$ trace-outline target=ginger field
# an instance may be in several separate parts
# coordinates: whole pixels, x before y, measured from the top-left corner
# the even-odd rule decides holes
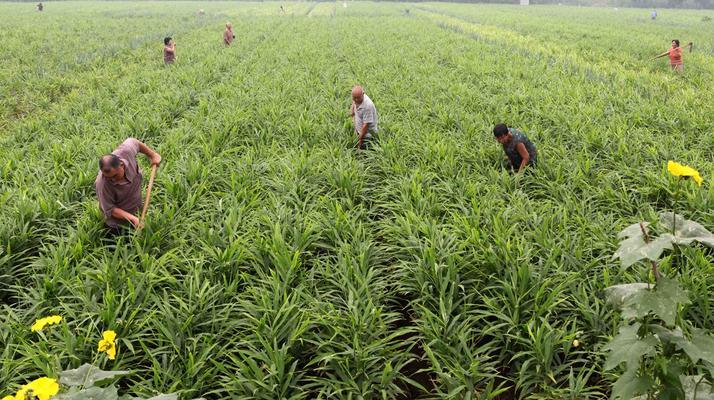
[[[174,393],[185,399],[607,399],[618,379],[641,354],[638,385],[650,370],[673,370],[711,380],[714,349],[701,345],[699,365],[666,364],[678,348],[660,344],[628,357],[628,364],[607,365],[608,346],[624,324],[620,311],[606,300],[606,286],[654,281],[648,260],[625,266],[614,256],[622,229],[672,210],[714,231],[714,11],[660,10],[655,22],[646,9],[381,2],[87,2],[48,2],[40,13],[33,3],[0,3],[0,396],[13,395],[28,382],[88,363],[104,369],[131,372],[114,380],[120,399]],[[93,186],[99,158],[128,137],[136,137],[163,155],[143,231],[107,241]],[[658,260],[659,273],[680,283],[691,303],[676,305],[676,323],[688,338],[714,331],[714,250],[703,245],[677,246]],[[538,148],[538,166],[515,176],[503,167],[503,152],[490,130],[501,121],[525,131]],[[357,151],[348,111],[352,85],[362,84],[379,111],[379,143],[369,151]],[[694,52],[684,51],[684,74],[670,72],[667,59],[649,60],[669,48],[671,39],[694,43]],[[669,159],[697,168],[705,183],[681,182],[666,171]],[[96,347],[107,329],[116,332],[116,357],[112,361]],[[165,35],[177,41],[176,64],[165,66],[161,56]],[[59,314],[61,322],[33,333],[35,319]],[[222,44],[223,26],[231,21],[237,39],[229,48]],[[149,162],[139,157],[147,179]],[[651,378],[666,387],[664,375]],[[60,392],[71,395],[65,380]]]

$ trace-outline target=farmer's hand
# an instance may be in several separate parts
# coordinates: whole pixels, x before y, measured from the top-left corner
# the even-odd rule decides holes
[[[162,158],[159,153],[154,153],[154,155],[152,156],[150,161],[152,166],[156,165],[158,167],[162,160]]]
[[[140,228],[144,226],[143,225],[137,216],[133,215],[132,214],[129,218],[130,223],[137,229],[142,229]]]

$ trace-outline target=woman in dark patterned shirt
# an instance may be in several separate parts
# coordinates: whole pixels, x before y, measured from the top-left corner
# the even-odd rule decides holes
[[[512,128],[508,128],[506,124],[498,124],[493,129],[494,136],[499,143],[501,143],[511,166],[517,172],[521,172],[527,166],[535,166],[537,158],[537,151],[535,146],[524,133]]]

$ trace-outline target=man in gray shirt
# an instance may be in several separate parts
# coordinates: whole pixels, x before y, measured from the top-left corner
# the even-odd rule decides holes
[[[361,149],[367,149],[372,138],[372,133],[378,132],[378,121],[377,112],[375,106],[369,97],[364,92],[362,86],[356,85],[352,90],[352,104],[350,110],[350,114],[353,119],[355,132],[358,139],[357,147]]]
[[[114,234],[119,233],[121,225],[129,222],[135,227],[140,227],[140,220],[136,215],[142,204],[141,188],[142,180],[136,157],[138,153],[143,153],[148,157],[152,165],[159,165],[162,157],[156,152],[135,138],[128,138],[112,153],[101,157],[99,161],[99,172],[95,181],[95,187],[101,211],[104,215],[106,224]]]

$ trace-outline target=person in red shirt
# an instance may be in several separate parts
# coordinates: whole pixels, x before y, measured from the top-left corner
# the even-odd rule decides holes
[[[226,23],[226,29],[224,33],[224,44],[227,46],[231,45],[232,41],[236,38],[232,30],[232,24],[230,23]]]
[[[173,41],[171,37],[165,37],[164,42],[165,46],[163,51],[164,55],[164,61],[166,64],[170,64],[174,62],[175,60],[175,49],[176,45]]]
[[[669,56],[670,60],[670,65],[673,70],[679,72],[683,72],[684,68],[683,67],[682,56],[683,50],[680,46],[680,41],[676,39],[672,41],[672,47],[667,51],[653,58],[653,60],[667,56]],[[690,52],[692,51],[693,43],[691,42],[684,47],[689,46]]]

